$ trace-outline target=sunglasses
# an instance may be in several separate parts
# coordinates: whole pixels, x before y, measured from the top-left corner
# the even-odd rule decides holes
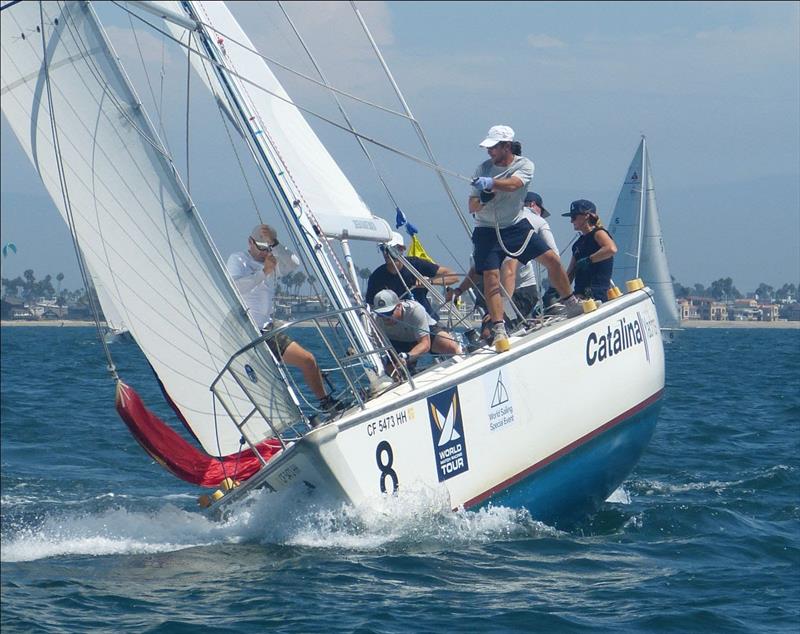
[[[399,259],[394,255],[392,253],[389,247],[388,247],[384,244],[379,244],[378,247],[381,253],[388,256],[393,258],[394,259]]]
[[[262,246],[251,237],[250,239],[258,251],[265,252],[271,252],[279,243],[276,239],[272,245]]]

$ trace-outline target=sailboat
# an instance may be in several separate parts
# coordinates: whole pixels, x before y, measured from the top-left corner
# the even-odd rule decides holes
[[[232,281],[169,152],[121,64],[91,2],[10,2],[2,7],[2,112],[73,234],[83,270],[105,289],[103,305],[114,304],[157,377],[165,398],[192,437],[191,442],[155,415],[109,361],[119,414],[144,450],[173,475],[209,490],[198,502],[212,517],[231,513],[254,496],[273,493],[302,507],[369,504],[399,490],[433,490],[446,496],[451,509],[497,504],[526,509],[537,519],[555,523],[594,511],[626,478],[651,439],[664,391],[664,356],[652,291],[633,279],[626,293],[571,319],[556,317],[510,334],[511,351],[499,354],[487,347],[440,361],[415,376],[404,371],[392,380],[384,372],[385,359],[401,365],[359,295],[348,240],[386,241],[392,228],[365,204],[223,2],[128,2],[122,9],[154,12],[190,54],[191,61],[237,130],[270,189],[294,247],[323,288],[331,310],[305,319],[304,344],[311,336],[333,365],[331,382],[345,408],[315,426],[315,413],[287,367],[265,344],[277,332],[260,333]],[[574,395],[595,394],[590,405]]]
[[[672,279],[670,274],[655,195],[654,181],[645,137],[643,136],[627,171],[609,226],[609,231],[619,248],[614,263],[614,277],[621,279],[642,278],[653,290],[662,336],[665,342],[673,342],[681,330]]]

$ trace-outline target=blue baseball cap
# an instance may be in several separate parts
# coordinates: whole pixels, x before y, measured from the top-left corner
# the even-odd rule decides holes
[[[571,202],[570,211],[561,215],[564,217],[573,217],[582,214],[590,214],[597,215],[596,207],[594,203],[588,200],[582,199]]]
[[[543,205],[543,201],[541,196],[535,192],[528,192],[525,197],[524,202],[526,204],[531,202],[535,202],[541,209],[541,217],[546,218],[550,216],[550,212],[545,209]]]

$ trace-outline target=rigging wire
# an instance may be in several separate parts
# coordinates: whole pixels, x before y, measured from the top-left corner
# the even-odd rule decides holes
[[[300,105],[287,98],[275,93],[234,71],[224,66],[194,48],[194,54],[205,59],[216,66],[222,67],[227,73],[265,93],[296,108],[300,111],[318,119],[336,128],[370,143],[442,174],[447,175],[465,182],[471,182],[471,178],[457,172],[453,171],[392,146],[367,135],[350,129],[310,109]],[[114,4],[157,32],[184,48],[188,46],[170,34],[115,1]],[[331,87],[330,89],[372,107],[408,118],[400,114],[373,103],[360,99]],[[281,64],[263,56],[247,47],[241,47],[268,62],[284,68]],[[229,40],[236,43],[235,37]],[[322,84],[311,79],[316,84]]]
[[[72,209],[60,147],[60,143],[53,100],[50,73],[50,68],[47,56],[47,45],[45,37],[45,27],[44,12],[42,2],[39,2],[40,28],[42,47],[42,64],[44,72],[50,122],[54,150],[59,182],[70,231],[80,271],[86,291],[95,324],[96,330],[107,360],[107,368],[113,379],[119,383],[121,380],[117,373],[110,350],[102,331],[96,297],[92,292],[93,287],[89,282],[89,277],[86,264],[79,243],[78,234]]]
[[[319,65],[289,15],[284,6],[283,2],[279,0],[277,4],[285,16],[295,35],[305,51],[328,91],[332,88]],[[395,207],[399,209],[399,204],[392,193],[381,172],[367,148],[362,138],[356,137],[358,143],[375,172],[377,177],[383,186],[390,200]],[[351,132],[356,131],[336,92],[331,92],[341,114],[348,126]]]
[[[411,111],[383,57],[383,56],[354,1],[350,0],[350,3],[386,75],[405,111],[427,155],[430,162],[447,194],[456,213],[468,235],[471,236],[472,230],[458,203],[452,190],[444,177],[443,170],[439,165],[433,153],[432,149],[422,128]]]
[[[192,48],[190,45],[187,49],[186,87],[185,127],[186,181],[186,190],[191,196],[190,175],[190,111],[191,93],[190,95],[192,66],[191,62]],[[191,42],[192,34],[190,32],[189,37],[190,44]]]

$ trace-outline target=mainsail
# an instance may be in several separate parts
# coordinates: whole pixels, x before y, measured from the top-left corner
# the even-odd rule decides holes
[[[617,244],[618,252],[614,261],[614,279],[624,281],[640,277],[654,292],[657,313],[661,327],[676,327],[680,324],[671,276],[669,271],[656,202],[654,183],[645,138],[643,138],[629,167],[609,225],[609,231]]]
[[[275,361],[262,345],[237,358],[234,374],[249,382],[247,391],[258,407],[254,407],[235,377],[227,373],[216,391],[224,403],[217,402],[208,388],[232,356],[258,335],[176,171],[171,160],[118,61],[89,2],[23,2],[3,12],[0,36],[2,43],[2,111],[71,230],[93,276],[105,288],[180,414],[207,453],[219,457],[240,450],[242,436],[255,445],[302,418],[297,403]],[[221,413],[223,405],[242,427]]]

